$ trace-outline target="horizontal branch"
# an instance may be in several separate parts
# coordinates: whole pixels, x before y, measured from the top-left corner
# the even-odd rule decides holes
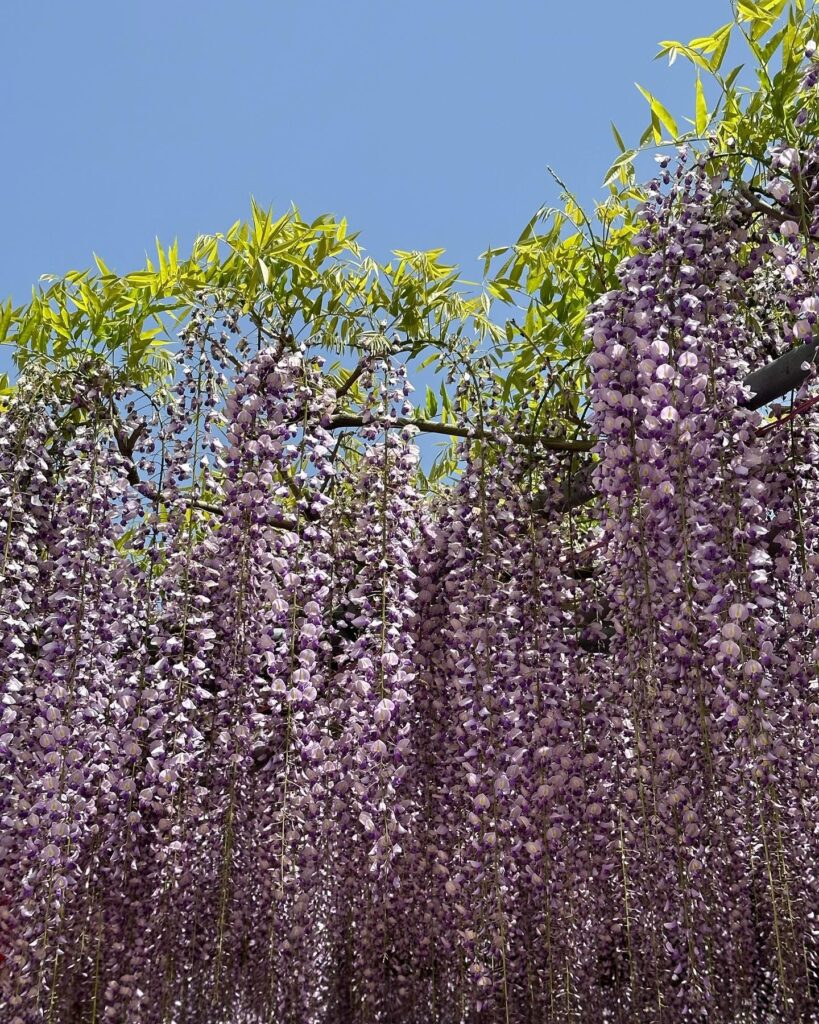
[[[777,429],[813,408],[819,405],[819,395],[814,397],[796,406],[785,416],[773,421],[757,431],[757,436],[762,436],[772,432]]]
[[[507,439],[491,432],[483,431],[478,428],[445,423],[417,418],[396,417],[391,423],[398,427],[413,426],[421,432],[472,439],[483,439],[505,444]],[[573,452],[588,452],[596,445],[596,440],[572,440],[538,435],[517,433],[510,436],[514,443],[530,446],[540,446],[551,450]],[[360,415],[340,414],[330,419],[329,430],[350,427],[359,427],[367,425],[367,421]]]
[[[747,409],[756,410],[799,388],[811,373],[819,351],[819,339],[815,339],[787,352],[767,365],[747,375],[742,383],[754,393],[744,404]],[[537,446],[555,451],[586,453],[594,448],[597,439],[574,440],[538,435],[514,433],[506,437],[469,426],[444,423],[420,418],[398,417],[390,423],[399,428],[413,427],[420,432],[470,439],[484,439],[501,444],[512,442],[530,447]],[[594,463],[586,461],[564,486],[560,510],[566,513],[592,500],[595,494],[592,482]],[[133,460],[134,446],[145,427],[141,425],[128,437],[119,430],[115,435],[118,447],[128,464],[128,479],[134,485],[141,483]],[[337,414],[328,423],[329,429],[359,428],[370,423],[360,414]],[[189,507],[217,515],[224,514],[221,506],[188,499]],[[299,529],[296,521],[283,517],[270,524],[286,530]],[[795,412],[806,411],[814,405],[810,401]],[[153,500],[164,500],[155,494],[145,496]],[[771,425],[760,432],[768,433]],[[355,377],[355,371],[347,383]]]
[[[156,504],[162,503],[168,505],[175,503],[184,505],[186,509],[194,509],[218,516],[224,515],[224,506],[193,499],[181,493],[175,495],[168,492],[159,492],[151,482],[141,482],[138,487],[139,493],[148,500]],[[267,522],[274,528],[297,532],[299,528],[298,520],[280,516],[271,516]],[[311,517],[306,517],[307,522],[311,521]]]

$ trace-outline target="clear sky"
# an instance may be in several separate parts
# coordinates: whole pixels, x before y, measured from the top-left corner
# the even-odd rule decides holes
[[[657,40],[704,35],[731,17],[727,0],[551,2],[547,0],[222,0],[83,0],[79,3],[19,1],[4,5],[0,73],[4,106],[0,191],[5,239],[0,258],[0,296],[23,302],[39,275],[89,266],[94,250],[119,273],[137,268],[158,235],[166,244],[178,236],[183,253],[197,233],[219,231],[249,213],[249,196],[282,211],[293,201],[309,219],[325,211],[346,216],[371,254],[383,260],[392,249],[444,247],[469,278],[478,275],[477,255],[488,246],[511,242],[538,205],[557,198],[545,166],[550,163],[584,201],[591,201],[616,151],[608,123],[613,118],[631,145],[647,122],[647,106],[633,85],[636,79],[656,93],[679,118],[693,112],[693,78],[685,62],[653,61]]]

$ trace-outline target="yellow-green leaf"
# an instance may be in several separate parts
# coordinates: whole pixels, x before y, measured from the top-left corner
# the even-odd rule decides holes
[[[663,125],[670,134],[672,138],[677,138],[679,133],[676,121],[670,113],[657,98],[637,83],[635,83],[638,89],[648,102],[653,116]]]
[[[636,154],[635,150],[627,150],[619,155],[607,172],[604,179],[604,187],[611,183],[633,160]]]
[[[757,4],[752,2],[752,0],[738,0],[737,5],[737,10],[741,20],[752,20],[760,16],[761,12]]]
[[[714,53],[722,44],[725,36],[730,34],[732,28],[734,23],[730,22],[718,28],[711,36],[704,37],[700,37],[690,40],[689,46],[703,53],[708,54]]]
[[[113,276],[112,273],[102,259],[94,252],[94,259],[98,269],[100,273],[103,277]]]
[[[682,54],[692,63],[696,66],[708,71],[710,71],[709,63],[705,56],[699,51],[693,47],[680,44],[675,44],[676,51]]]
[[[695,112],[695,123],[697,134],[703,137],[707,129],[709,119],[707,105],[701,79],[698,74],[696,81]]]
[[[718,44],[711,58],[710,63],[711,70],[715,72],[719,71],[721,67],[727,51],[731,35],[730,26],[726,30],[718,33]]]
[[[737,77],[744,67],[744,65],[739,65],[733,69],[726,78],[723,84],[723,88],[727,94],[731,94],[732,88]]]

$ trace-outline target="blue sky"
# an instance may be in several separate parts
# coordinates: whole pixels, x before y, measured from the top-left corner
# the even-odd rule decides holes
[[[166,244],[178,236],[183,253],[197,233],[219,231],[249,213],[249,196],[281,211],[294,201],[308,218],[327,211],[347,218],[372,256],[384,259],[392,249],[444,248],[469,278],[479,274],[478,254],[487,246],[509,243],[538,206],[557,197],[545,167],[550,163],[586,203],[598,196],[601,177],[616,153],[608,122],[614,118],[629,143],[635,142],[647,119],[646,105],[632,83],[640,80],[680,116],[693,112],[693,80],[688,65],[653,61],[657,40],[706,34],[730,17],[727,0],[556,3],[515,0],[507,4],[485,0],[289,0],[149,0],[68,4],[47,2],[6,4],[0,77],[5,108],[1,198],[5,241],[0,259],[0,296],[23,302],[40,274],[89,266],[94,250],[120,273],[137,268],[158,235]]]

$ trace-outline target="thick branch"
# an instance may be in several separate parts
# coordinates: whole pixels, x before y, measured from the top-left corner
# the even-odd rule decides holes
[[[742,180],[737,183],[738,190],[742,196],[754,211],[769,217],[773,220],[781,223],[792,218],[783,211],[775,209],[762,202],[749,185]]]
[[[579,470],[568,479],[563,487],[563,499],[560,506],[560,511],[567,512],[584,504],[591,500],[595,493],[592,480],[592,476],[595,464],[590,460],[584,463]]]
[[[739,181],[737,184],[740,193],[754,211],[763,215],[780,224],[794,219],[793,215],[781,210],[774,209],[761,201],[755,191],[745,181]],[[809,233],[807,237],[814,241],[819,241],[819,237]]]

